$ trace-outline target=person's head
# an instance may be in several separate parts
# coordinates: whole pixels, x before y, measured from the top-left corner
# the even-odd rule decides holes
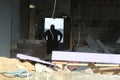
[[[53,25],[51,25],[50,29],[53,30],[55,29],[55,26]]]

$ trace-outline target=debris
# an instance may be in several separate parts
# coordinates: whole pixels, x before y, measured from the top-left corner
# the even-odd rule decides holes
[[[116,43],[120,43],[120,37],[116,42]]]
[[[98,38],[96,41],[96,42],[100,49],[104,51],[104,53],[111,53],[102,43]]]
[[[55,66],[55,65],[49,62],[42,60],[39,58],[35,57],[22,54],[17,54],[17,58],[18,58],[22,60],[27,60],[36,62],[49,65],[54,66]]]
[[[38,63],[37,63],[34,65],[28,62],[22,62],[18,59],[14,58],[10,58],[0,57],[0,71],[6,71],[4,72],[6,76],[7,75],[12,75],[13,77],[5,76],[2,74],[0,74],[0,80],[120,80],[120,76],[118,75],[111,75],[94,73],[91,69],[91,68],[84,69],[80,71],[67,71],[66,69],[58,71],[55,70],[51,67],[49,67],[45,65]],[[25,71],[28,70],[30,74],[33,70],[34,73],[26,78],[26,74],[28,73]],[[22,75],[21,77],[21,73],[25,73],[25,75]],[[15,75],[17,77],[14,77]],[[25,70],[23,69],[27,69]]]
[[[82,52],[77,52],[63,51],[53,51],[52,54],[52,60],[55,61],[68,61],[72,62],[70,61],[81,62],[90,62],[103,63],[107,63],[120,64],[120,55],[114,54],[110,54],[96,53]]]

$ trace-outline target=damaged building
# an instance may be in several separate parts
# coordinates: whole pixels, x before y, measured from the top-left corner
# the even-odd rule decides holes
[[[38,40],[42,40],[43,39],[43,35],[45,24],[45,18],[51,18],[52,16],[55,18],[60,18],[64,19],[64,23],[63,32],[64,34],[63,43],[61,43],[60,48],[62,50],[70,50],[74,51],[77,50],[78,52],[78,48],[84,48],[87,46],[88,48],[92,48],[93,52],[97,50],[97,52],[108,53],[116,53],[118,54],[120,52],[119,47],[120,32],[119,17],[119,4],[120,4],[119,0],[83,0],[73,0],[75,1],[69,0],[64,1],[62,0],[57,0],[56,2],[53,0],[49,1],[33,0],[27,0],[17,1],[14,0],[6,2],[5,1],[0,4],[4,3],[5,5],[10,4],[7,6],[2,6],[1,10],[1,19],[6,21],[1,22],[1,36],[6,36],[1,39],[1,45],[2,43],[1,49],[1,53],[7,53],[5,54],[1,54],[1,56],[7,56],[9,57],[12,52],[13,45],[18,43],[20,41],[26,39]],[[27,7],[31,4],[36,8],[31,8]],[[6,47],[2,45],[4,45],[9,45]],[[53,14],[53,10],[54,12],[54,17]],[[8,15],[5,18],[4,16]],[[84,50],[86,49],[81,49]]]
[[[50,23],[48,22],[47,24],[47,19],[50,19],[50,21],[52,21],[51,19],[55,20],[56,20],[55,24],[56,26],[60,25],[61,26],[57,29],[62,32],[63,36],[61,43],[60,42],[58,51],[67,52],[79,53],[83,52],[91,54],[93,53],[108,54],[119,55],[120,53],[120,4],[120,0],[2,0],[4,1],[0,1],[0,12],[1,10],[0,17],[0,33],[1,37],[0,42],[0,56],[3,57],[12,58],[16,58],[17,54],[21,54],[39,58],[43,60],[45,60],[50,57],[47,53],[47,44],[45,40],[44,39],[43,35],[45,31],[46,30],[50,28],[50,26],[45,26]],[[61,19],[63,23],[61,23],[56,19]],[[3,62],[2,59],[0,62]],[[107,79],[102,79],[105,80]]]

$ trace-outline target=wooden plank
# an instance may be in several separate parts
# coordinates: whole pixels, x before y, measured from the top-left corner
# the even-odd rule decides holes
[[[68,52],[64,51],[66,52],[60,51],[53,51],[52,56],[52,58],[53,64],[57,64],[58,66],[58,64],[62,66],[62,65],[73,66],[77,66],[75,67],[80,66],[90,66],[95,73],[99,73],[104,74],[102,73],[113,74],[119,74],[120,70],[120,68],[119,61],[116,61],[120,59],[114,60],[109,61],[107,60],[118,58],[120,57],[120,55],[112,54],[108,54],[92,53],[88,53],[78,52],[80,53],[72,52]],[[98,58],[102,58],[100,57],[104,56],[102,60]],[[113,64],[109,63],[112,62]],[[114,64],[115,62],[117,64]],[[95,62],[100,62],[98,63]],[[106,59],[107,58],[109,59]]]
[[[104,63],[112,63],[119,64],[120,62],[120,55],[118,54],[112,54],[106,53],[108,54],[102,53],[95,53],[81,52],[75,52],[61,51],[53,51],[52,54],[52,60],[66,61],[70,61],[83,62],[89,62]]]
[[[67,64],[69,66],[88,66],[88,63],[81,63],[75,62],[77,63],[73,62],[65,62],[61,61],[63,62],[59,61],[52,61],[52,63],[57,64],[65,64],[66,65]],[[94,63],[95,66],[100,67],[119,67],[119,64],[106,64],[98,63]]]

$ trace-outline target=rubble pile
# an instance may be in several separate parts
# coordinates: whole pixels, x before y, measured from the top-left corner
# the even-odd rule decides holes
[[[27,61],[25,61],[21,62],[19,59],[11,58],[0,57],[0,80],[120,80],[120,76],[118,75],[108,75],[97,73],[95,73],[91,70],[93,69],[88,68],[84,70],[78,71],[71,71],[67,69],[62,69],[55,67],[53,67],[45,65],[38,63],[37,63],[34,65]],[[35,72],[32,75],[24,77],[19,76],[15,75],[14,76],[10,76],[12,75],[10,74],[14,75],[13,74],[14,70],[15,71],[23,70],[23,69],[28,71],[29,73],[29,74],[33,72]],[[5,75],[1,73],[3,72],[7,72],[5,71],[12,71],[11,74],[9,73],[9,75]],[[17,72],[18,75],[21,72]]]
[[[34,68],[34,67],[30,62],[26,61],[23,62],[18,59],[14,58],[12,58],[0,57],[0,71],[8,70],[6,71],[13,70],[17,70],[21,68],[24,68],[28,70],[28,71],[32,71]]]
[[[35,70],[34,65],[33,65],[29,62],[28,61],[22,62],[18,59],[14,58],[12,58],[0,57],[0,73],[8,71],[13,72],[11,71],[22,70],[24,69],[30,72],[34,70]],[[15,77],[11,77],[11,78],[8,76],[6,76],[2,74],[0,74],[0,80],[15,80],[19,78]]]

